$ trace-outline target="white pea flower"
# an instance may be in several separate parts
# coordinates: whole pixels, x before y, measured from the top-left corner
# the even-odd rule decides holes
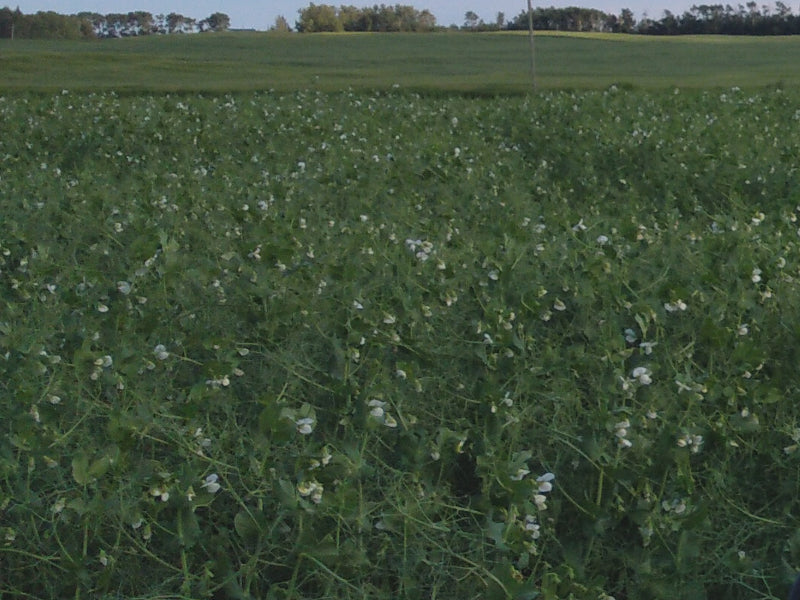
[[[670,303],[665,303],[664,307],[667,312],[672,312],[683,311],[687,310],[688,306],[680,299]]]
[[[300,419],[295,422],[297,431],[299,433],[302,435],[308,435],[312,433],[313,429],[314,421],[312,418],[307,417]]]
[[[530,533],[532,539],[538,539],[540,536],[540,526],[537,522],[535,517],[531,515],[526,515],[524,520],[525,524],[524,526],[526,531]]]
[[[563,301],[557,298],[553,304],[553,308],[558,311],[565,311],[567,307],[566,306]]]
[[[609,240],[608,236],[604,235],[599,235],[596,240],[598,244],[602,246],[608,244],[610,240]]]
[[[538,485],[538,489],[539,493],[546,493],[551,491],[553,487],[551,482],[555,479],[555,474],[548,472],[536,478]]]
[[[657,345],[657,342],[641,342],[638,346],[643,350],[645,355],[651,355],[654,347]]]
[[[118,291],[124,295],[128,295],[131,291],[131,285],[129,282],[125,281],[118,281],[117,283],[117,287]]]
[[[738,335],[743,336],[745,336],[749,334],[749,328],[748,324],[741,324],[740,326],[739,324],[737,331]]]
[[[310,481],[305,481],[298,484],[297,489],[298,493],[303,497],[310,497],[313,502],[319,504],[321,501],[324,488],[322,484],[314,480]]]
[[[757,283],[761,281],[762,280],[761,275],[762,271],[758,268],[754,268],[752,271],[751,276],[751,280],[753,283]]]
[[[628,418],[614,424],[615,431],[615,435],[617,439],[618,446],[623,449],[632,447],[633,443],[627,438],[628,430],[631,424]]]
[[[547,499],[545,495],[541,494],[535,494],[533,498],[535,504],[539,510],[546,510],[547,507],[546,502]]]
[[[679,447],[685,448],[689,448],[692,453],[698,453],[703,442],[703,436],[695,434],[684,434],[676,442]]]
[[[373,399],[368,402],[368,407],[370,407],[370,415],[377,419],[382,419],[385,413],[384,408],[386,405],[386,403],[377,399]]]
[[[158,360],[165,360],[169,357],[169,353],[163,344],[159,344],[155,346],[153,353]]]
[[[218,482],[218,476],[215,472],[205,477],[204,481],[201,485],[202,488],[206,489],[209,493],[214,494],[220,490],[221,486]]]
[[[631,374],[632,378],[636,379],[640,384],[644,385],[648,385],[652,383],[651,374],[650,370],[645,367],[637,367],[633,369]]]
[[[94,365],[100,367],[109,368],[113,363],[113,358],[109,355],[105,355],[99,358],[94,361]]]
[[[155,487],[150,490],[150,494],[155,497],[160,497],[162,502],[167,502],[170,496],[169,491],[161,487]]]

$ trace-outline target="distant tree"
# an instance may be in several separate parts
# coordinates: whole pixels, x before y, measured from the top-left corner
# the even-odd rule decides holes
[[[342,31],[343,27],[338,15],[335,7],[331,5],[316,5],[312,3],[309,7],[299,10],[300,18],[296,23],[296,29],[300,32],[333,32]]]
[[[148,35],[153,32],[154,24],[154,17],[150,12],[144,11],[138,11],[129,13],[128,18],[129,27],[135,30],[137,35]]]
[[[3,7],[0,11],[0,38],[12,38],[12,28],[14,24],[14,14],[11,9],[7,7]]]
[[[91,24],[75,16],[62,15],[52,11],[41,11],[31,15],[24,15],[17,10],[13,14],[12,24],[14,37],[37,39],[77,39],[91,34]]]
[[[416,30],[417,17],[418,11],[413,6],[407,5],[394,5],[394,11],[396,18],[397,31],[412,31]]]
[[[290,32],[291,28],[287,20],[283,15],[277,16],[273,25],[270,30],[275,32],[284,33]]]
[[[398,7],[390,7],[385,5],[381,5],[378,10],[378,17],[379,25],[377,29],[378,31],[389,32],[394,32],[401,31],[402,27],[402,22],[401,17],[397,9]]]
[[[162,13],[155,15],[154,20],[153,33],[164,34],[168,33],[167,24],[167,17]]]
[[[347,6],[343,5],[339,7],[338,16],[343,30],[351,32],[356,31],[369,31],[370,20],[366,16],[365,11],[354,6]]]
[[[498,12],[496,18],[495,24],[498,29],[503,29],[505,26],[505,14],[502,12]]]
[[[620,14],[619,21],[619,28],[620,32],[625,33],[629,33],[633,32],[636,24],[635,20],[633,16],[633,12],[627,8],[623,8]]]
[[[680,25],[678,19],[674,16],[672,12],[668,10],[664,10],[664,15],[660,22],[660,25],[663,30],[663,34],[668,35],[673,35],[679,33],[679,29]]]
[[[433,31],[436,27],[436,18],[429,10],[425,9],[419,13],[418,22],[418,31]]]
[[[167,14],[166,20],[167,32],[171,34],[176,32],[180,30],[183,25],[185,18],[184,16],[178,13],[172,13]]]
[[[230,28],[230,18],[227,14],[219,12],[215,12],[205,19],[211,31],[219,32],[226,31]]]
[[[479,16],[473,11],[467,11],[465,14],[463,27],[466,29],[476,29],[480,22]]]
[[[309,7],[299,10],[300,18],[296,24],[297,32],[314,32],[327,31],[331,32],[346,31],[381,32],[414,31],[433,31],[436,27],[436,17],[428,10],[420,11],[410,5],[395,4],[391,6],[383,4],[370,7],[360,8],[350,5],[342,5],[337,8],[331,5],[316,5],[312,3]]]
[[[775,1],[775,5],[778,16],[783,18],[791,16],[791,8],[784,3],[780,1]]]

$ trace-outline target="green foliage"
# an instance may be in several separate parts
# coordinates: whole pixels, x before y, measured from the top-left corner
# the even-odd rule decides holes
[[[80,17],[71,15],[62,15],[52,11],[41,11],[34,14],[26,15],[20,12],[18,8],[14,11],[7,7],[0,8],[0,38],[8,39],[13,38],[75,40],[95,37],[90,24],[88,21]]]
[[[0,96],[0,220],[0,423],[0,595],[48,597],[393,598],[780,598],[800,560],[797,515],[800,430],[796,381],[799,279],[797,94],[781,92],[649,93],[610,90],[491,99],[429,98],[409,93],[168,95],[64,94]]]
[[[429,10],[417,10],[413,6],[397,4],[393,6],[384,5],[360,8],[342,5],[338,7],[326,4],[318,5],[312,3],[307,7],[299,10],[300,17],[296,24],[297,31],[303,33],[336,32],[429,32],[435,29],[436,19]]]

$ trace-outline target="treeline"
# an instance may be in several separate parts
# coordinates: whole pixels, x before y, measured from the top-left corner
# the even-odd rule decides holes
[[[62,15],[51,11],[37,13],[33,15],[25,15],[17,8],[14,12],[6,6],[0,10],[0,38],[26,38],[49,39],[76,39],[94,37],[90,23],[75,16]]]
[[[729,5],[705,5],[695,6],[681,15],[674,15],[668,11],[664,12],[663,18],[657,21],[645,19],[638,23],[637,29],[640,33],[660,35],[701,34],[752,35],[790,35],[800,33],[800,17],[792,13],[791,8],[779,0],[772,8],[763,4],[760,11],[755,2],[749,2],[744,6],[740,4],[735,8]]]
[[[752,1],[734,7],[730,4],[694,5],[680,16],[665,10],[660,20],[645,17],[637,22],[631,9],[622,9],[618,15],[595,9],[579,7],[558,8],[552,7],[540,7],[532,11],[533,27],[538,30],[589,32],[634,33],[655,35],[708,34],[750,35],[787,35],[800,33],[800,16],[795,16],[789,6],[778,0],[773,6],[759,5]],[[428,10],[418,10],[411,6],[401,5],[388,6],[384,5],[362,8],[312,3],[301,11],[295,28],[300,32],[331,32],[352,31],[375,32],[410,31],[434,31],[448,29],[437,26],[435,16]],[[472,11],[468,11],[461,26],[455,25],[448,28],[469,31],[527,30],[529,26],[528,11],[523,11],[515,18],[507,20],[503,12],[498,12],[494,19],[485,21]],[[284,19],[283,29],[288,29]]]
[[[22,13],[18,8],[13,11],[5,6],[0,11],[0,38],[55,39],[106,38],[212,31],[225,31],[231,26],[229,16],[223,13],[215,13],[204,19],[198,20],[176,13],[154,15],[145,11],[103,14],[87,12],[82,12],[75,15],[63,15],[50,11],[27,15]]]
[[[436,19],[429,10],[418,10],[411,6],[401,5],[388,6],[384,5],[361,8],[350,6],[316,5],[312,3],[309,7],[300,10],[300,17],[296,24],[297,31],[310,33],[316,32],[423,32],[436,30]]]
[[[791,8],[779,0],[771,7],[766,5],[758,6],[755,1],[735,6],[718,4],[710,5],[694,5],[682,14],[677,15],[665,10],[661,19],[643,18],[637,22],[629,9],[623,9],[619,15],[605,13],[599,10],[573,7],[561,9],[552,7],[535,9],[532,14],[534,29],[541,30],[629,33],[657,35],[710,34],[745,35],[787,35],[800,33],[800,17],[793,14]],[[505,28],[511,30],[528,30],[528,11],[523,11],[520,15],[508,23]],[[497,29],[496,22],[483,28]],[[471,20],[465,19],[465,27]]]

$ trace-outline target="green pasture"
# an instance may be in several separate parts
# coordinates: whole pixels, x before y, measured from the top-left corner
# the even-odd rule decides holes
[[[94,41],[0,41],[0,90],[61,90],[200,91],[298,90],[385,89],[395,86],[426,92],[489,93],[525,93],[531,89],[529,42],[526,33],[360,34],[279,35],[263,33],[229,33]],[[713,36],[664,37],[596,34],[561,34],[549,32],[535,34],[535,59],[537,86],[543,89],[599,89],[615,84],[649,89],[668,88],[795,86],[800,82],[800,39],[792,37],[735,37]]]

